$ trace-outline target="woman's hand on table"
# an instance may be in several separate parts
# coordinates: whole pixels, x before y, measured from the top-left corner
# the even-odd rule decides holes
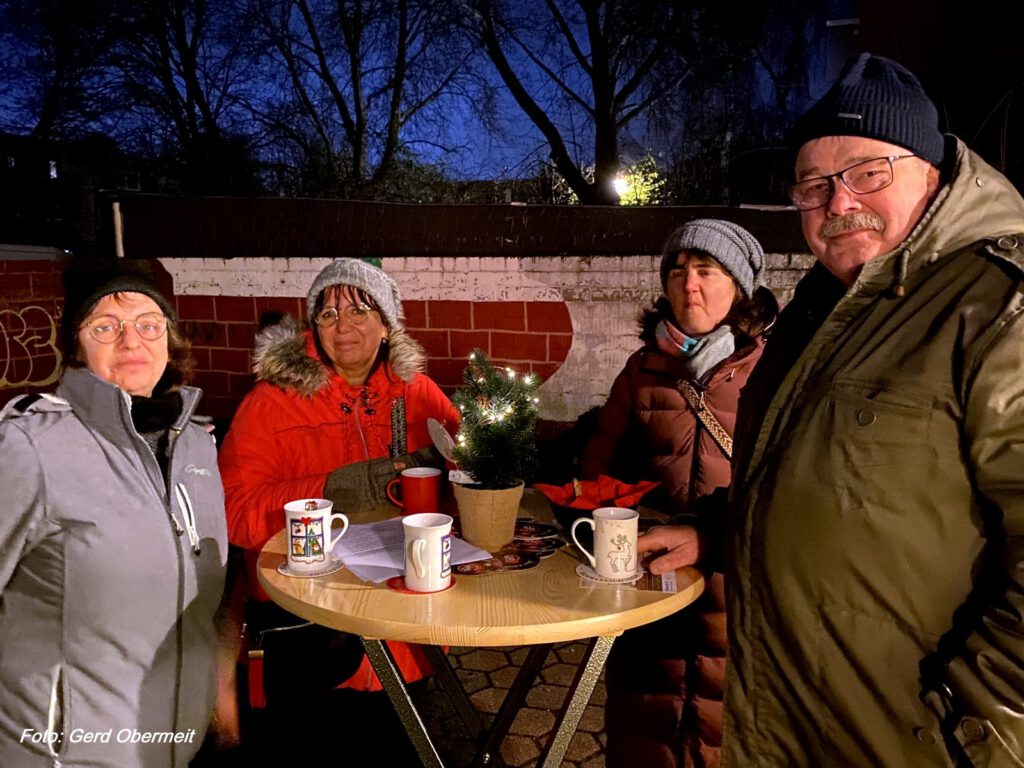
[[[693,565],[700,557],[700,544],[697,530],[693,526],[678,525],[676,526],[657,526],[637,538],[637,550],[638,556],[648,553],[662,553],[645,565],[651,573],[658,575],[683,567]]]

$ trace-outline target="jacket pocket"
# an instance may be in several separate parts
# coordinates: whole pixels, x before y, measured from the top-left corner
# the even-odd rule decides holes
[[[835,498],[845,511],[861,520],[865,510],[901,515],[912,510],[939,514],[942,507],[962,503],[970,484],[960,451],[959,425],[947,398],[934,389],[910,385],[897,387],[890,382],[870,382],[841,378],[833,383],[828,394],[827,448],[821,457],[823,477],[837,491]],[[932,521],[921,520],[920,525],[929,525]]]
[[[928,391],[898,388],[887,382],[872,382],[849,379],[839,379],[832,384],[828,394],[834,405],[834,438],[843,440],[847,461],[860,467],[876,467],[925,461],[927,452],[918,449],[928,445],[930,428],[935,411],[935,399]]]

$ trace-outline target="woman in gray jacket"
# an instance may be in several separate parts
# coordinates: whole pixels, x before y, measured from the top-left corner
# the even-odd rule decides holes
[[[30,395],[11,401],[0,414],[0,766],[139,766],[158,768],[186,766],[202,743],[214,701],[216,645],[214,618],[222,592],[227,549],[222,492],[212,437],[193,415],[201,392],[185,385],[191,366],[188,343],[176,330],[174,309],[146,272],[121,262],[66,271],[61,336],[65,367],[56,395]]]

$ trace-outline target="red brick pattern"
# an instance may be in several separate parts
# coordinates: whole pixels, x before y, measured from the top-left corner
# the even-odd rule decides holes
[[[424,305],[424,312],[428,322],[423,327],[462,329],[469,329],[473,328],[472,306],[470,302],[462,301],[432,301],[428,302],[418,302]],[[410,323],[408,327],[416,327]]]
[[[180,318],[187,318],[191,320],[215,320],[214,307],[214,297],[206,296],[182,296],[176,298],[177,310]]]
[[[510,366],[522,372],[533,371],[545,379],[555,372],[566,359],[572,340],[572,326],[567,307],[561,302],[478,302],[446,301],[409,301],[404,303],[408,331],[427,352],[427,374],[449,393],[459,386],[469,353],[480,347],[498,364]],[[183,329],[192,341],[197,360],[196,384],[205,390],[203,408],[217,419],[228,419],[255,381],[251,373],[251,352],[259,322],[267,312],[281,312],[300,317],[304,311],[304,300],[291,298],[183,296],[176,299]]]
[[[196,363],[194,384],[205,391],[200,410],[222,421],[230,419],[241,400],[253,387],[255,378],[251,371],[254,341],[261,323],[273,322],[281,314],[303,317],[305,309],[305,299],[288,297],[180,296],[175,298],[181,329],[191,341]]]
[[[428,353],[427,373],[448,393],[460,385],[462,372],[473,349],[480,348],[497,364],[510,366],[523,373],[531,371],[546,379],[556,371],[566,359],[571,344],[573,328],[567,307],[563,302],[546,301],[475,302],[430,300],[405,302],[409,333],[422,344]]]
[[[270,318],[265,316],[269,313],[298,315],[303,311],[304,301],[292,298],[215,296],[180,296],[175,299],[181,328],[191,341],[196,363],[194,384],[205,391],[200,409],[217,419],[226,420],[230,419],[241,400],[256,382],[251,371],[253,345],[260,322]]]
[[[458,387],[471,350],[481,348],[498,364],[510,366],[521,372],[533,371],[546,380],[565,360],[571,345],[573,328],[567,307],[563,302],[539,301],[482,302],[476,301],[406,301],[405,308],[409,333],[424,346],[428,356],[427,373],[448,393]],[[273,319],[268,312],[303,316],[305,301],[300,298],[209,296],[180,296],[173,298],[180,320],[179,328],[191,341],[196,363],[194,383],[205,391],[201,410],[218,419],[229,419],[240,401],[253,385],[251,352],[260,323]],[[57,363],[53,342],[61,304],[60,272],[64,263],[53,261],[0,261],[0,404],[18,393],[53,390],[55,383],[33,384],[53,377]]]
[[[453,329],[449,332],[450,336],[450,356],[460,360],[466,359],[475,348],[490,349],[490,332],[485,330],[462,331]]]
[[[487,328],[520,331],[526,330],[526,302],[477,302],[472,305],[474,324],[474,328]]]
[[[289,314],[296,317],[304,317],[305,309],[305,298],[272,297],[254,296],[256,312],[255,320],[260,320],[269,313],[275,313]],[[232,297],[219,297],[219,301]]]

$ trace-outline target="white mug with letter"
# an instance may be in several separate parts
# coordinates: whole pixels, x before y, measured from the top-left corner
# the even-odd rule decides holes
[[[451,530],[453,519],[450,515],[436,513],[419,513],[406,516],[402,519],[404,531],[405,549],[405,586],[408,590],[416,592],[436,592],[449,588],[451,581]]]
[[[626,508],[604,507],[593,510],[593,519],[585,517],[578,518],[571,526],[571,535],[576,545],[586,557],[597,575],[603,578],[613,580],[629,580],[635,576],[638,566],[636,552],[639,512]],[[594,530],[594,553],[589,552],[579,541],[576,535],[576,529],[580,524],[590,525]]]
[[[334,546],[347,530],[349,522],[346,516],[340,513],[332,513],[334,503],[327,499],[314,498],[291,501],[285,504],[287,540],[287,567],[292,574],[311,574],[330,569],[334,563],[332,552]],[[341,531],[331,537],[331,525],[336,519],[343,523]]]

